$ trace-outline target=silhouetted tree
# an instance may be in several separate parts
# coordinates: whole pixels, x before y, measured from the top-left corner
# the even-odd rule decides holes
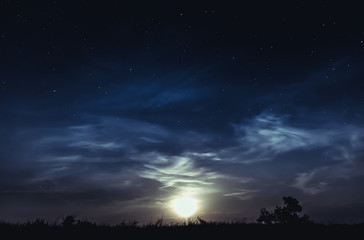
[[[300,217],[299,213],[302,212],[302,208],[300,205],[298,200],[292,197],[288,196],[289,197],[283,197],[283,201],[284,203],[283,207],[276,206],[275,210],[272,212],[270,212],[264,208],[261,209],[260,214],[260,215],[257,220],[258,223],[263,224],[261,223],[268,224],[305,224],[310,222],[308,214],[307,216],[306,214]]]

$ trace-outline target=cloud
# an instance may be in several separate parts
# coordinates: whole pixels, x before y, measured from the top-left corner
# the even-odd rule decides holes
[[[300,164],[306,168],[303,172],[296,164],[295,172],[284,172],[281,177],[288,176],[292,174],[295,176],[291,185],[309,195],[315,195],[332,188],[334,184],[341,180],[363,175],[364,165],[362,161],[364,158],[364,152],[361,148],[364,142],[364,130],[360,125],[356,124],[340,126],[337,124],[324,122],[315,124],[315,128],[303,121],[292,121],[292,117],[288,115],[279,116],[265,112],[252,118],[245,120],[243,125],[232,124],[235,132],[235,145],[220,149],[210,156],[208,156],[211,161],[223,161],[227,166],[228,162],[236,164],[251,165],[262,163],[266,163],[265,167],[267,174],[271,175],[280,168],[285,170],[286,166],[280,166],[282,157],[296,158],[295,154],[306,153],[306,158],[302,160]],[[229,194],[238,195],[239,191],[228,193]],[[263,176],[259,176],[260,181],[264,181]],[[249,169],[253,167],[247,166]]]
[[[327,147],[339,148],[342,143],[344,148],[348,141],[351,144],[358,144],[355,139],[362,138],[357,135],[363,135],[363,130],[357,126],[340,127],[335,125],[324,125],[319,128],[310,128],[306,126],[295,126],[291,123],[289,115],[279,116],[262,112],[264,113],[247,120],[245,124],[239,125],[233,124],[237,145],[233,147],[222,149],[219,156],[234,161],[244,163],[252,163],[262,161],[269,161],[274,160],[277,155],[288,152],[301,149],[307,151]]]
[[[260,191],[258,190],[240,189],[234,189],[237,191],[235,192],[226,193],[222,196],[229,197],[234,197],[240,200],[245,200],[249,199],[253,196],[252,193]]]
[[[221,174],[209,171],[208,169],[201,167],[197,167],[194,162],[196,159],[190,158],[187,153],[183,156],[162,156],[155,154],[154,159],[164,159],[161,161],[151,161],[151,164],[145,164],[145,170],[140,173],[141,177],[152,179],[159,181],[162,185],[160,189],[169,193],[169,196],[174,197],[178,195],[189,196],[196,196],[203,194],[214,192],[218,190],[213,187],[214,183],[214,179],[221,177]]]
[[[315,179],[315,175],[322,169],[315,169],[315,170],[305,173],[299,173],[296,178],[293,187],[295,187],[301,190],[305,193],[312,195],[318,194],[318,193],[322,192],[327,184],[326,182],[322,181],[315,183],[312,181]]]
[[[363,144],[364,142],[362,138],[361,139],[357,138],[357,142],[352,142],[346,146],[341,145],[337,146],[331,146],[331,152],[326,155],[332,162],[323,167],[314,168],[306,172],[298,173],[292,186],[297,188],[310,195],[315,195],[324,191],[338,184],[360,176],[364,176],[364,166],[363,162],[364,156],[364,152],[359,145],[359,143]],[[359,132],[356,132],[357,135]]]

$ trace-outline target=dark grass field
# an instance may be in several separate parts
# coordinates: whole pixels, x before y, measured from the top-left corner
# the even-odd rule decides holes
[[[98,225],[94,223],[86,221],[77,221],[71,224],[49,224],[39,219],[33,222],[21,223],[1,223],[0,226],[1,239],[206,239],[363,239],[364,233],[364,223],[351,225],[339,224],[331,224],[327,225],[314,223],[306,224],[263,224],[232,222],[208,222],[199,220],[181,223],[167,224],[163,224],[160,220],[153,224],[139,225],[134,222],[124,223],[117,225]]]

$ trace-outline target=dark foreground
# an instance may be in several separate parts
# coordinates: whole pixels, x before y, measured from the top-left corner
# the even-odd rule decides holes
[[[3,239],[106,239],[199,239],[360,239],[364,233],[364,223],[360,224],[350,225],[335,224],[329,225],[314,224],[296,225],[285,225],[281,224],[269,225],[257,224],[235,223],[211,223],[205,222],[201,223],[175,224],[151,224],[142,226],[138,226],[134,224],[123,224],[111,226],[107,225],[98,225],[88,222],[82,222],[72,225],[50,225],[41,221],[22,224],[18,224],[0,223],[0,233]]]

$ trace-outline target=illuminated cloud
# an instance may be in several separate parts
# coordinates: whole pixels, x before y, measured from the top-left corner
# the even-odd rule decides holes
[[[267,113],[263,113],[253,118],[246,120],[246,123],[239,125],[233,124],[238,144],[236,146],[222,150],[220,156],[224,156],[232,161],[247,163],[252,163],[262,161],[272,161],[279,154],[285,153],[296,150],[304,150],[308,151],[321,148],[328,147],[334,150],[338,150],[345,151],[347,143],[358,145],[363,133],[362,129],[358,126],[348,126],[343,128],[336,125],[329,125],[318,128],[309,128],[304,126],[295,126],[288,116],[279,116]]]

